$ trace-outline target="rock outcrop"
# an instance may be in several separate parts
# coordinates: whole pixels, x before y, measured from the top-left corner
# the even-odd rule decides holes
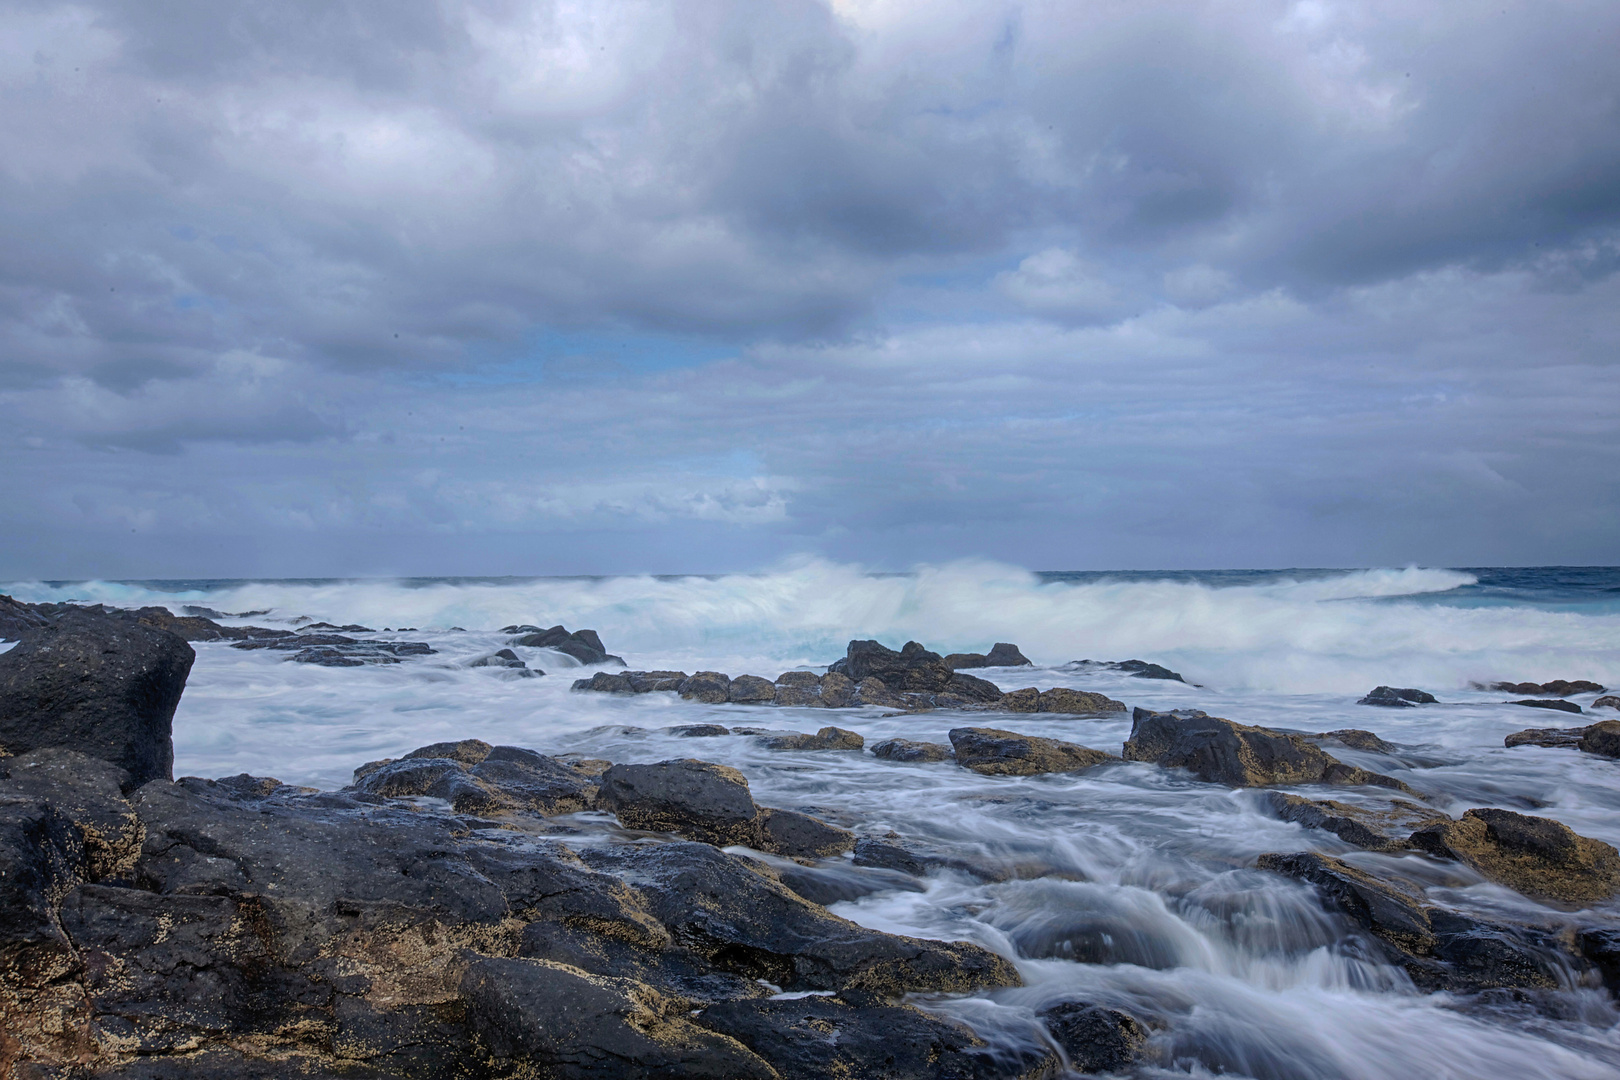
[[[292,652],[291,661],[330,667],[352,667],[401,663],[405,658],[435,654],[436,650],[422,642],[392,642],[373,639],[359,639],[336,633],[300,633],[236,641],[232,647],[247,650],[270,650]]]
[[[1407,708],[1422,704],[1437,704],[1437,700],[1433,695],[1419,689],[1411,688],[1397,688],[1380,685],[1358,700],[1357,704],[1363,705],[1394,708]]]
[[[0,750],[13,755],[47,747],[68,747],[110,762],[129,772],[133,784],[172,777],[172,719],[195,657],[193,649],[176,635],[125,619],[89,611],[68,611],[29,633],[19,644],[0,656]]]
[[[865,694],[865,680],[878,679],[882,690],[913,707],[947,707],[988,703],[998,701],[1003,693],[993,683],[954,671],[940,654],[929,651],[917,642],[908,642],[898,653],[872,640],[859,640],[848,643],[845,657],[831,665],[829,671],[848,677]]]
[[[1620,855],[1612,845],[1578,835],[1560,822],[1499,809],[1470,809],[1459,819],[1433,824],[1411,834],[1410,845],[1440,857],[1460,861],[1489,879],[1536,899],[1574,905],[1588,905],[1620,894]]]
[[[1301,735],[1236,723],[1191,709],[1160,714],[1139,708],[1134,711],[1132,732],[1124,747],[1125,760],[1151,762],[1167,768],[1186,768],[1201,780],[1237,787],[1314,783],[1342,785],[1369,785],[1409,790],[1401,781],[1339,762]]]
[[[945,664],[953,670],[990,667],[1032,666],[1032,662],[1024,656],[1015,644],[998,642],[993,647],[988,654],[968,653],[953,653],[944,657]]]
[[[511,638],[510,644],[525,647],[548,648],[572,657],[585,665],[613,663],[624,666],[623,659],[607,652],[597,632],[589,629],[570,632],[561,624],[545,630],[535,631],[527,627],[509,627],[513,631],[521,630],[527,631]]]
[[[1108,761],[1120,760],[1113,755],[1077,744],[989,728],[956,728],[948,732],[957,763],[984,776],[1024,776],[1044,773],[1080,771]]]

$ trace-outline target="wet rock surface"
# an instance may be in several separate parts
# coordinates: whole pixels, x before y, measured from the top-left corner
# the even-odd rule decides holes
[[[1080,771],[1105,762],[1120,760],[1113,755],[1077,744],[1048,738],[1028,736],[1005,730],[986,728],[954,728],[948,734],[957,764],[984,775],[1001,776],[1024,776],[1044,773]]]
[[[1508,702],[1511,704],[1526,707],[1552,710],[1578,714],[1584,712],[1578,704],[1558,699],[1524,699]]]
[[[1032,666],[1032,662],[1022,654],[1017,645],[998,641],[987,654],[969,653],[953,653],[944,657],[945,665],[954,670],[972,668],[997,667]]]
[[[1229,721],[1194,710],[1159,713],[1139,708],[1134,711],[1132,732],[1124,747],[1125,760],[1152,762],[1167,768],[1186,768],[1201,780],[1240,787],[1311,783],[1377,786],[1408,790],[1401,781],[1340,762],[1302,736]]]
[[[173,758],[171,724],[196,652],[173,633],[87,610],[71,610],[29,633],[20,643],[0,656],[0,749],[11,755],[51,747],[69,747],[127,769],[134,783],[171,776]]]
[[[1602,694],[1606,688],[1598,683],[1582,680],[1553,680],[1547,683],[1519,682],[1497,682],[1486,684],[1473,684],[1476,689],[1529,696],[1544,696],[1565,697],[1577,694],[1592,693]]]
[[[871,751],[875,756],[887,760],[907,762],[931,762],[947,760],[953,757],[954,751],[949,745],[936,743],[895,738],[882,741],[873,745]]]
[[[1076,660],[1064,665],[1064,669],[1076,671],[1112,671],[1125,672],[1133,677],[1186,683],[1185,678],[1180,674],[1158,664],[1135,659],[1123,661],[1108,661]]]
[[[1583,752],[1605,757],[1620,759],[1620,721],[1605,720],[1587,727],[1583,732],[1577,748]]]
[[[1145,1026],[1126,1013],[1083,1002],[1067,1002],[1038,1014],[1052,1036],[1064,1050],[1073,1070],[1084,1073],[1118,1073],[1133,1065],[1151,1034]]]
[[[615,663],[622,667],[625,663],[621,657],[608,653],[596,631],[588,629],[570,632],[561,624],[542,631],[537,631],[527,627],[509,627],[513,631],[527,631],[510,639],[510,644],[523,647],[547,648],[570,656],[584,665]]]
[[[236,641],[232,647],[247,650],[268,650],[292,652],[291,661],[329,667],[352,667],[401,663],[407,658],[434,655],[437,651],[422,642],[392,642],[374,639],[359,639],[342,634],[298,632],[290,634]]]
[[[1533,898],[1565,904],[1586,905],[1611,898],[1620,892],[1620,855],[1612,845],[1580,836],[1560,822],[1501,809],[1469,809],[1459,820],[1436,823],[1412,834],[1410,844],[1433,855],[1462,862],[1488,878]]]
[[[1447,816],[1435,810],[1402,800],[1393,800],[1388,808],[1371,809],[1331,800],[1313,800],[1279,791],[1270,791],[1263,794],[1262,804],[1272,813],[1283,820],[1332,833],[1347,842],[1368,850],[1398,850],[1408,848],[1413,830],[1450,820]]]

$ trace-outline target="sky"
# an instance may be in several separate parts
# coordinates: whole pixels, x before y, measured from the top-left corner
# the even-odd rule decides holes
[[[146,0],[143,4],[0,0],[0,579],[684,572],[751,570],[810,554],[887,570],[978,556],[1040,569],[1620,563],[1620,6],[1609,0],[1475,3],[1098,0],[596,0]]]

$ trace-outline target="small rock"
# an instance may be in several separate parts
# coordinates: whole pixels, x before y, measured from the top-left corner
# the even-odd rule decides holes
[[[818,688],[822,677],[813,671],[796,670],[783,673],[776,679],[776,686],[781,687],[790,686],[804,688]]]
[[[1597,698],[1591,704],[1591,708],[1600,708],[1605,707],[1620,710],[1620,696],[1610,695]]]
[[[1122,1072],[1132,1064],[1150,1036],[1147,1028],[1128,1014],[1088,1003],[1068,1002],[1040,1012],[1038,1016],[1068,1056],[1073,1069],[1081,1073]]]
[[[526,663],[521,659],[509,648],[504,648],[494,653],[479,658],[471,662],[468,666],[473,668],[494,667],[527,669]]]
[[[721,725],[712,724],[675,725],[666,729],[671,734],[681,737],[713,737],[724,736],[732,734],[731,729]]]
[[[1528,707],[1553,710],[1577,714],[1584,712],[1578,704],[1560,699],[1524,699],[1508,702],[1511,704]]]
[[[1033,775],[1042,773],[1079,771],[1117,758],[1104,752],[1059,740],[1027,736],[1004,730],[985,728],[955,728],[948,733],[958,764],[984,775]]]
[[[767,748],[775,750],[861,750],[864,746],[864,739],[858,733],[845,729],[830,726],[821,728],[815,735],[795,733],[762,737],[762,742]]]
[[[688,677],[685,672],[660,670],[635,672],[627,671],[622,673],[633,691],[637,693],[660,692],[678,692],[680,686]]]
[[[1022,654],[1016,645],[1008,643],[996,643],[988,654],[969,653],[965,654],[950,654],[944,658],[947,666],[954,670],[989,667],[1032,666],[1032,662]]]
[[[571,632],[560,624],[544,631],[527,633],[512,640],[512,644],[524,647],[548,648],[572,657],[585,666],[612,662],[623,666],[624,662],[620,657],[607,653],[598,634],[593,630],[587,629]]]
[[[994,707],[999,711],[1026,713],[1033,713],[1039,711],[1040,692],[1033,686],[1004,693]]]
[[[1419,704],[1439,703],[1434,696],[1424,691],[1413,688],[1395,688],[1387,686],[1378,686],[1356,703],[1362,705],[1399,708],[1413,707]]]
[[[1469,809],[1459,820],[1438,823],[1411,834],[1411,845],[1440,857],[1461,861],[1488,878],[1531,897],[1563,903],[1586,905],[1608,899],[1620,891],[1620,855],[1612,845],[1578,835],[1560,822],[1499,809]]]
[[[909,762],[932,762],[950,759],[953,755],[953,750],[947,745],[930,742],[908,740],[895,738],[882,741],[872,746],[872,754],[886,760]]]

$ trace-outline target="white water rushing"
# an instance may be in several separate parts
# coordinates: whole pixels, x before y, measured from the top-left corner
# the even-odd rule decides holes
[[[506,644],[504,623],[591,627],[633,667],[765,674],[832,661],[850,638],[916,639],[939,651],[982,651],[996,641],[1016,641],[1037,667],[980,672],[1004,688],[1074,686],[1154,709],[1193,707],[1246,722],[1303,730],[1366,727],[1403,746],[1399,762],[1341,751],[1343,759],[1397,775],[1454,815],[1471,806],[1499,806],[1558,818],[1585,835],[1620,844],[1620,765],[1571,751],[1501,745],[1518,728],[1592,722],[1502,703],[1504,695],[1468,690],[1470,680],[1620,679],[1620,609],[1435,603],[1475,579],[1454,571],[1412,569],[1278,576],[1230,586],[1185,580],[1047,581],[1004,565],[958,564],[892,577],[811,560],[767,574],[718,577],[412,582],[212,582],[181,593],[112,582],[0,587],[22,598],[271,611],[243,622],[282,626],[297,618],[420,630],[379,636],[430,643],[439,653],[395,666],[330,669],[286,662],[285,654],[204,643],[175,722],[176,772],[215,777],[245,771],[328,788],[345,784],[354,765],[442,739],[468,737],[631,762],[695,756],[740,767],[763,804],[804,809],[859,831],[1015,873],[998,884],[952,873],[834,904],[835,912],[881,930],[977,941],[1017,961],[1025,987],[921,1004],[967,1021],[997,1046],[1040,1040],[1035,1011],[1064,999],[1121,1007],[1155,1028],[1144,1076],[1238,1076],[1260,1080],[1414,1078],[1620,1077],[1620,1017],[1605,990],[1569,977],[1560,992],[1466,998],[1422,993],[1304,886],[1251,868],[1262,852],[1316,850],[1421,879],[1437,902],[1494,917],[1586,926],[1615,919],[1617,911],[1555,912],[1449,864],[1355,851],[1331,836],[1274,820],[1251,791],[1232,791],[1139,763],[1033,778],[984,778],[949,764],[899,764],[852,752],[771,752],[745,736],[683,740],[662,729],[698,721],[807,731],[832,722],[875,740],[891,736],[944,741],[947,729],[985,716],[704,706],[661,693],[628,698],[568,691],[582,671],[554,652],[516,650],[549,677],[525,679],[465,664]],[[1130,720],[1059,720],[1030,714],[993,722],[1117,752]],[[1065,660],[1138,658],[1173,667],[1199,686],[1057,670]],[[1355,706],[1354,699],[1377,683],[1427,688],[1447,704],[1403,711]],[[585,814],[582,830],[608,827]]]

